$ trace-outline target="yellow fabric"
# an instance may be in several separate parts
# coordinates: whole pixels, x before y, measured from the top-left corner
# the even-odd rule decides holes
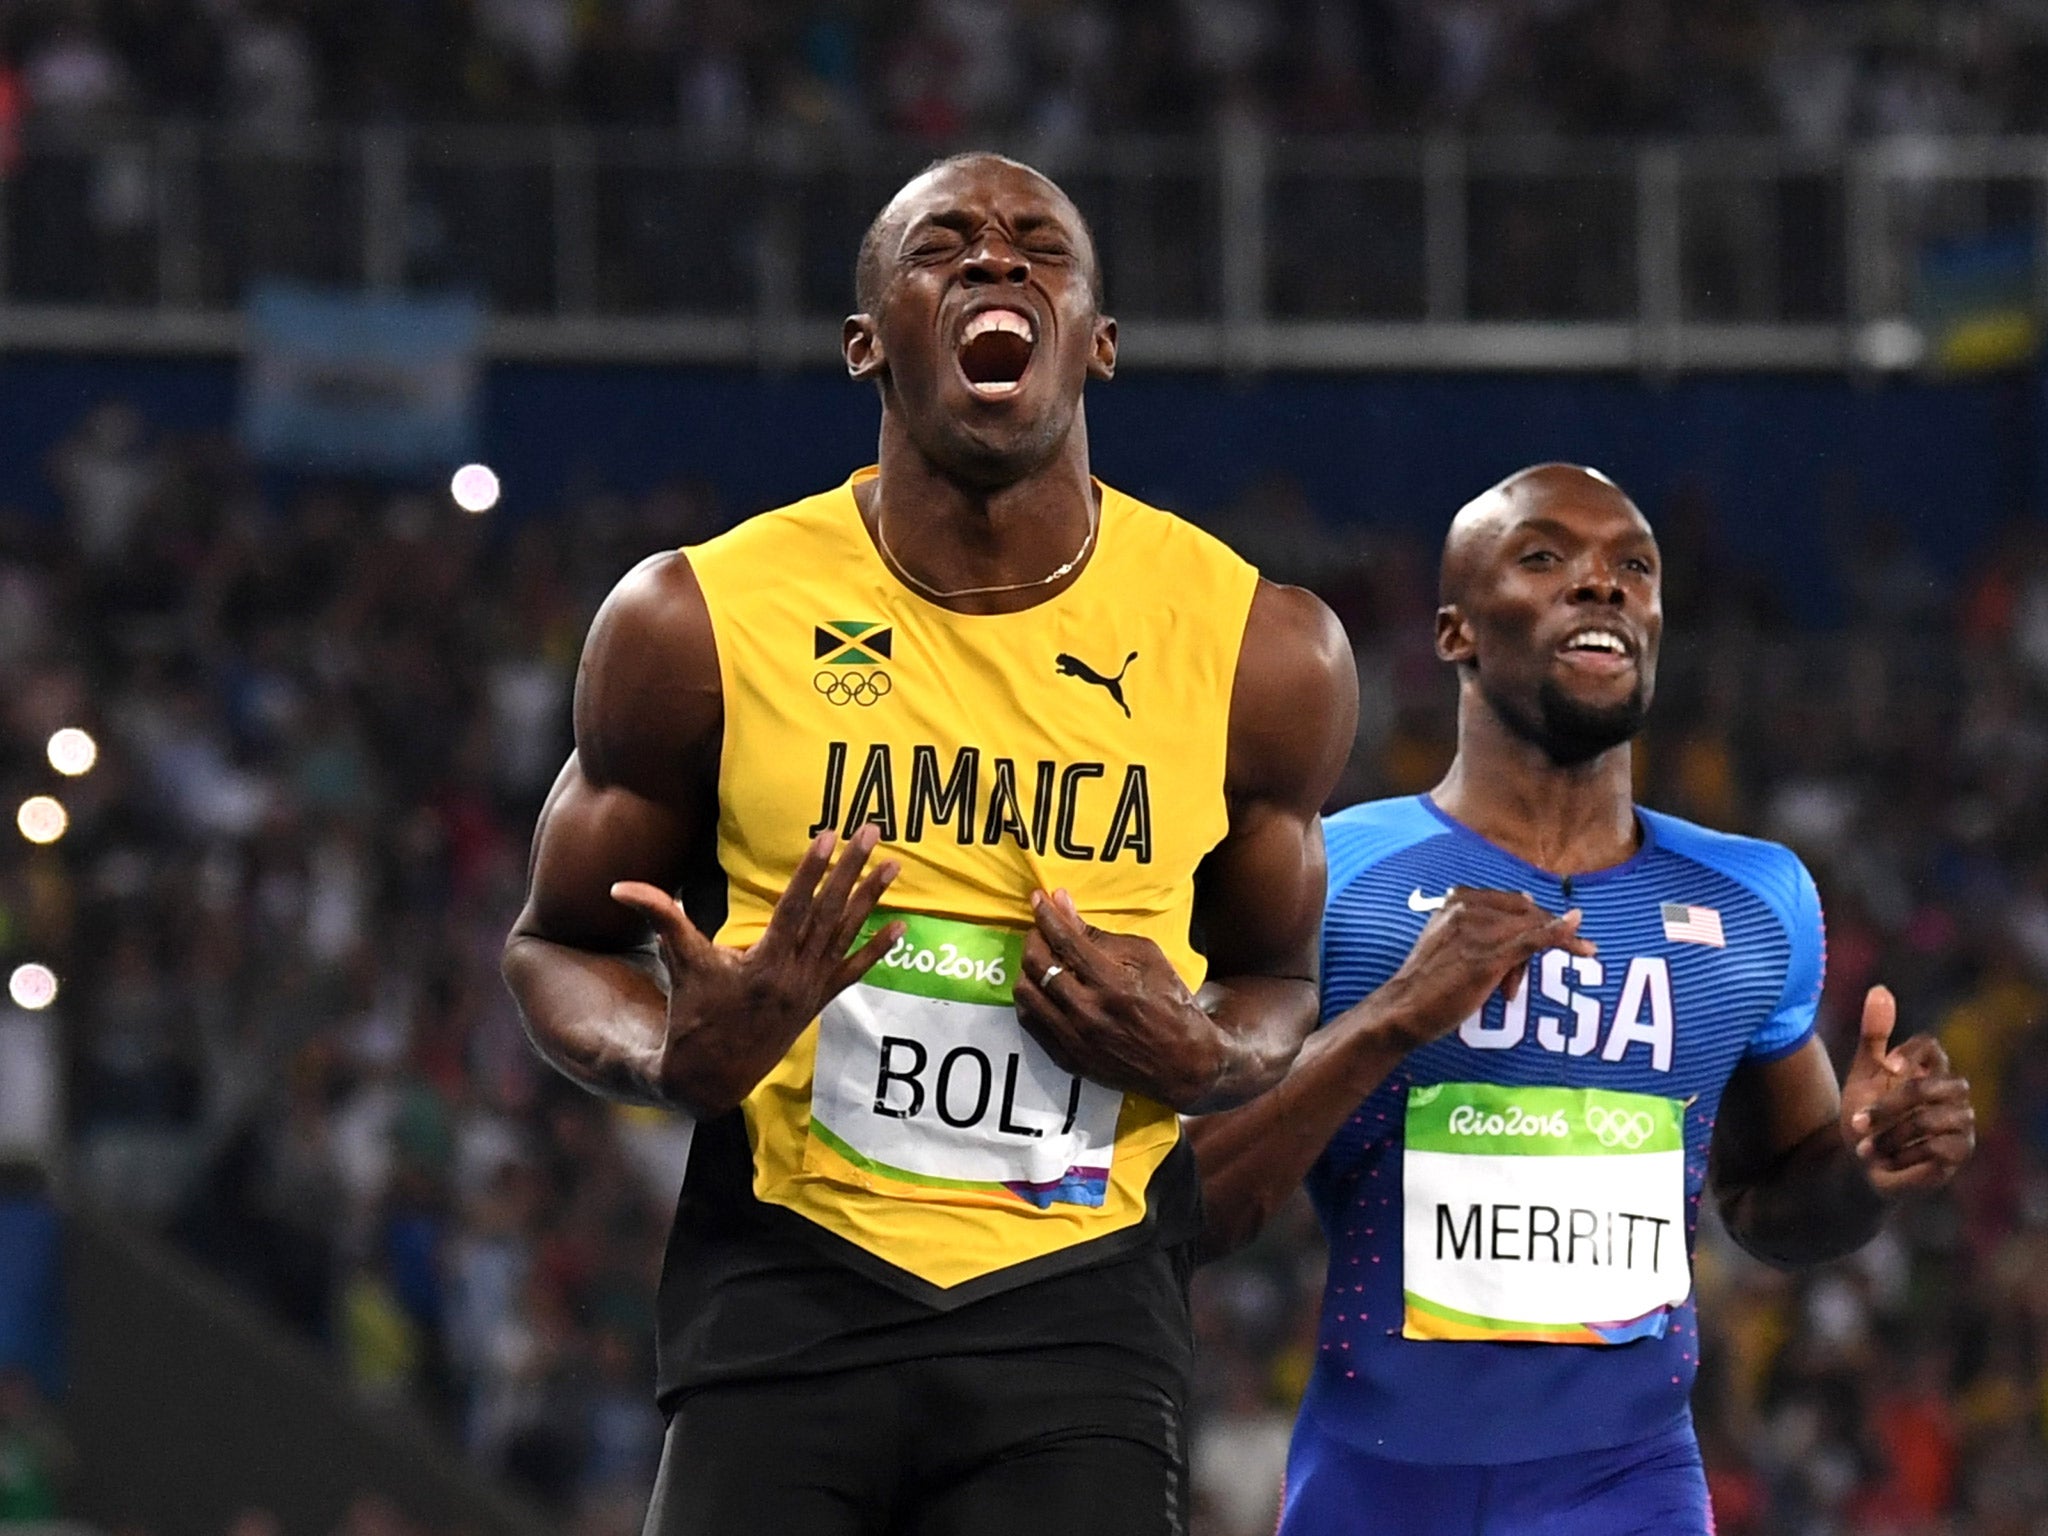
[[[376,1391],[392,1391],[408,1385],[417,1371],[421,1352],[418,1330],[383,1279],[359,1274],[346,1285],[341,1302],[343,1341],[351,1375],[359,1386]]]
[[[1089,923],[1154,939],[1191,989],[1203,981],[1203,961],[1190,944],[1194,869],[1227,831],[1224,785],[1230,694],[1257,572],[1204,532],[1104,486],[1093,557],[1066,592],[1017,614],[960,615],[921,598],[883,565],[852,496],[866,469],[836,489],[760,516],[687,553],[713,618],[725,704],[718,853],[729,884],[729,914],[717,942],[740,946],[755,941],[809,841],[828,819],[846,834],[868,819],[884,823],[884,855],[902,862],[888,907],[1026,929],[1033,889],[1067,889]],[[980,1193],[876,1185],[808,1136],[816,1022],[744,1103],[757,1193],[932,1284],[948,1288],[1125,1228],[1144,1218],[1147,1181],[1179,1140],[1177,1116],[1150,1100],[1124,1099],[1106,1199],[1100,1206],[1037,1205]],[[964,759],[974,775],[971,820],[943,792],[965,789]],[[1104,683],[1077,674],[1074,662],[1121,685],[1123,706]],[[1015,783],[1015,817],[1001,789]]]
[[[2001,1108],[2005,1078],[2009,1075],[2015,1050],[2041,1012],[2042,994],[2022,977],[2006,974],[1990,976],[1970,995],[1952,1006],[1938,1022],[1937,1032],[1955,1071],[1969,1080],[1975,1109],[1981,1123],[1994,1123]]]

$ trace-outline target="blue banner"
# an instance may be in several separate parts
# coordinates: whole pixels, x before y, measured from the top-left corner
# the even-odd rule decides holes
[[[1931,342],[1931,361],[1937,370],[1958,373],[2004,369],[2023,364],[2035,355],[2040,340],[2035,295],[2037,258],[2032,230],[2007,231],[1930,243],[1921,251],[1916,299],[1920,320]]]
[[[259,460],[276,468],[398,475],[442,471],[474,455],[478,439],[481,309],[472,297],[384,297],[267,283],[256,290],[246,310],[248,342],[241,395],[240,430],[245,447]]]

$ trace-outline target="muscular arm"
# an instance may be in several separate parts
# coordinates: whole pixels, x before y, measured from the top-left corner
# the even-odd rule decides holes
[[[1355,727],[1357,691],[1353,658],[1335,617],[1311,593],[1262,583],[1253,599],[1239,658],[1229,721],[1226,780],[1230,825],[1197,873],[1196,919],[1206,941],[1210,979],[1198,995],[1190,994],[1155,943],[1090,927],[1061,895],[1040,895],[1015,992],[1019,1016],[1063,1068],[1106,1085],[1149,1097],[1187,1113],[1205,1113],[1243,1102],[1279,1080],[1315,1020],[1318,937],[1325,871],[1319,815],[1348,754]]]
[[[692,923],[672,893],[692,877],[715,873],[716,777],[723,713],[714,636],[702,592],[681,554],[648,560],[620,583],[595,620],[579,674],[575,707],[576,751],[550,795],[536,835],[528,900],[505,950],[504,969],[537,1049],[564,1074],[604,1095],[670,1106],[701,1118],[729,1111],[753,1089],[825,1004],[866,971],[900,935],[901,924],[888,923],[856,948],[854,939],[898,869],[891,859],[866,872],[877,832],[864,827],[840,849],[831,832],[814,839],[776,903],[760,939],[743,949],[714,946]]]
[[[1841,1097],[1832,1065],[1819,1039],[1810,1037],[1802,1048],[1776,1061],[1741,1063],[1724,1092],[1711,1147],[1711,1174],[1722,1220],[1741,1247],[1766,1262],[1785,1267],[1817,1263],[1855,1251],[1876,1234],[1886,1207],[1841,1129]]]
[[[1204,1205],[1204,1255],[1220,1256],[1249,1242],[1302,1182],[1338,1129],[1413,1048],[1399,1003],[1383,988],[1306,1041],[1288,1073],[1276,1087],[1243,1107],[1188,1123],[1187,1131],[1200,1171]]]
[[[1717,1121],[1710,1168],[1724,1222],[1739,1243],[1758,1258],[1787,1267],[1826,1260],[1852,1251],[1874,1235],[1888,1200],[1905,1192],[1937,1188],[1949,1181],[1974,1151],[1975,1123],[1968,1082],[1954,1072],[1940,1043],[1926,1034],[1891,1047],[1897,1005],[1888,988],[1877,986],[1865,998],[1858,1047],[1839,1091],[1827,1055],[1815,1039],[1776,1063],[1745,1063],[1730,1080]]]
[[[1458,888],[1425,927],[1396,974],[1307,1040],[1281,1084],[1244,1107],[1192,1123],[1188,1130],[1201,1173],[1205,1212],[1204,1248],[1213,1256],[1248,1242],[1301,1182],[1337,1130],[1410,1052],[1448,1033],[1481,1007],[1496,987],[1520,985],[1529,957],[1550,946],[1590,955],[1595,947],[1577,935],[1578,912],[1550,915],[1521,893]]]
[[[1317,1020],[1320,920],[1325,896],[1326,862],[1320,815],[1350,752],[1357,724],[1358,688],[1354,657],[1339,622],[1321,601],[1305,590],[1262,582],[1251,607],[1233,690],[1226,781],[1230,829],[1197,873],[1197,922],[1206,942],[1210,976],[1198,999],[1217,1031],[1221,1060],[1205,1091],[1184,1108],[1202,1115],[1244,1103],[1281,1080]]]
[[[693,574],[681,554],[666,554],[644,562],[620,582],[595,619],[579,669],[574,708],[576,748],[546,800],[533,843],[527,900],[504,949],[503,969],[535,1046],[551,1064],[579,1083],[610,1097],[701,1111],[716,1104],[679,1104],[662,1072],[668,984],[643,915],[611,898],[613,883],[632,879],[670,892],[714,865],[715,777],[723,704],[710,619]]]

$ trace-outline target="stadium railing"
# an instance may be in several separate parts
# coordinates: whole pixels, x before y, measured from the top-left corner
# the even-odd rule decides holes
[[[1924,350],[1922,256],[1933,247],[2016,235],[2028,245],[2029,304],[2044,282],[2030,249],[2048,214],[2048,139],[1890,139],[1811,149],[1763,140],[1292,139],[1242,127],[1204,139],[1115,138],[1058,151],[1011,145],[1062,179],[1095,223],[1114,311],[1144,324],[1127,339],[1131,364],[1199,368],[1821,369],[1911,367]],[[495,316],[487,347],[495,357],[811,365],[833,359],[857,240],[872,212],[930,148],[879,139],[692,144],[673,134],[579,129],[247,128],[188,122],[126,122],[28,132],[12,166],[0,168],[0,347],[199,352],[237,348],[236,307],[263,276],[378,290],[459,286],[481,290]]]

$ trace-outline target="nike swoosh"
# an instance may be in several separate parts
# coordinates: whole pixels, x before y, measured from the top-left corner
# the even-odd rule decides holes
[[[1448,894],[1427,898],[1418,887],[1412,891],[1407,900],[1408,909],[1413,912],[1420,913],[1434,912],[1442,908],[1448,900]]]

